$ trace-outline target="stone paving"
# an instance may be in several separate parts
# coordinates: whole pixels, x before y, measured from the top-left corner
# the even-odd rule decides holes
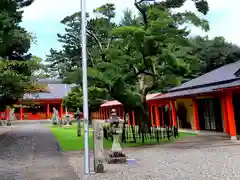
[[[201,136],[197,137],[192,137],[182,141],[172,144],[167,144],[148,148],[125,150],[130,157],[137,159],[137,164],[132,166],[120,165],[105,165],[106,173],[102,174],[93,175],[87,178],[83,176],[83,157],[78,153],[71,153],[68,158],[69,162],[78,174],[80,179],[99,180],[116,180],[114,179],[123,180],[177,180],[240,180],[240,143],[236,142],[232,142],[227,138],[212,136]]]
[[[48,128],[43,125],[39,123],[33,123],[31,124],[25,124],[13,125],[8,133],[4,133],[0,133],[0,179],[3,180],[69,180],[77,180],[79,179],[75,172],[67,162],[67,159],[58,152],[58,146],[54,137],[51,133]],[[5,127],[0,127],[0,131],[3,132]]]

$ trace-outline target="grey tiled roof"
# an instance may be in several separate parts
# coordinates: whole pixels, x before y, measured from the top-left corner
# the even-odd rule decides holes
[[[24,94],[24,95],[23,99],[27,100],[28,99],[55,99],[55,98],[52,93],[49,93],[41,92],[39,93],[28,93]]]
[[[236,73],[240,68],[240,61],[237,61],[237,62],[226,65],[212,71],[196,78],[185,83],[177,87],[170,89],[169,92],[176,91],[183,89],[192,88],[196,86],[198,86],[210,84],[219,82],[226,81],[239,78],[234,75],[235,71]]]
[[[188,89],[180,91],[176,91],[170,92],[167,93],[162,95],[155,98],[153,99],[163,99],[174,98],[188,96],[200,94],[205,93],[209,93],[220,90],[224,88],[229,88],[237,86],[240,86],[240,78],[236,79],[236,80],[231,82],[218,85],[208,86],[203,87],[199,88],[192,89]]]
[[[39,80],[38,82],[43,84],[47,84],[47,86],[48,92],[30,93],[25,93],[23,99],[40,99],[38,100],[45,99],[61,99],[65,97],[71,90],[75,85],[76,84],[63,84],[62,85],[61,80],[43,79],[44,80]]]

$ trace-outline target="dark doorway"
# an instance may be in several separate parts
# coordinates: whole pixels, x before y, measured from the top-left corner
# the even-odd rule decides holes
[[[199,121],[200,125],[200,129],[203,130],[218,131],[223,132],[223,128],[221,110],[221,104],[219,99],[217,98],[210,98],[208,99],[198,99],[197,101],[198,109]]]
[[[160,127],[163,127],[162,112],[162,107],[158,107],[159,116],[160,122]]]
[[[164,122],[166,126],[170,126],[170,119],[169,115],[170,111],[169,113],[170,109],[167,107],[169,106],[165,106],[163,107],[164,113]]]
[[[240,133],[240,102],[239,104],[240,100],[240,93],[234,93],[232,98],[234,109],[234,117],[235,115],[234,119],[235,118],[236,129],[238,136]]]
[[[187,121],[187,109],[184,104],[185,103],[179,103],[178,106],[177,111],[177,115],[180,122],[180,127],[183,128],[191,128],[191,124],[188,122]]]

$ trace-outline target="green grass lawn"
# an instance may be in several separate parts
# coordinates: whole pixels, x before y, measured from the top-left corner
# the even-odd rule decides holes
[[[75,124],[73,125],[68,127],[50,126],[51,131],[56,138],[60,145],[62,150],[64,151],[75,150],[83,150],[84,148],[84,138],[83,133],[82,131],[82,136],[80,137],[77,136],[77,129]],[[152,145],[162,143],[172,142],[175,140],[183,139],[184,137],[189,136],[196,136],[196,134],[190,133],[184,133],[180,132],[179,135],[179,137],[175,139],[169,141],[167,138],[159,141],[158,143],[156,139],[149,140],[145,140],[145,142],[143,145],[140,139],[137,143],[130,143],[122,144],[122,147],[134,147],[146,145]],[[112,141],[111,141],[104,139],[104,148],[106,149],[110,149],[112,145]],[[89,135],[89,146],[91,150],[93,147],[93,141],[92,132],[90,132]]]

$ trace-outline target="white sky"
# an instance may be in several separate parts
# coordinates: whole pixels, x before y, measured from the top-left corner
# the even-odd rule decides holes
[[[240,4],[240,0],[208,0],[210,7],[210,11],[207,17],[208,21],[209,19],[211,31],[207,33],[210,37],[217,36],[224,36],[227,40],[240,45],[240,34],[239,36],[240,29],[240,25],[238,20],[240,16],[240,12],[239,10]],[[23,22],[29,26],[33,23],[35,27],[37,23],[42,26],[38,28],[43,28],[44,24],[48,24],[47,27],[48,31],[56,34],[56,31],[60,32],[53,27],[49,26],[49,23],[59,23],[65,16],[70,15],[80,10],[80,0],[35,0],[35,2],[30,6],[26,8],[24,13]],[[120,19],[123,10],[128,8],[135,11],[134,0],[86,0],[88,12],[92,11],[95,8],[106,3],[115,3],[117,10],[117,19]],[[188,10],[196,11],[196,10],[192,2],[189,0],[185,4],[185,6],[181,10],[189,9]],[[197,35],[205,35],[201,30],[194,28],[192,30],[192,34]]]

